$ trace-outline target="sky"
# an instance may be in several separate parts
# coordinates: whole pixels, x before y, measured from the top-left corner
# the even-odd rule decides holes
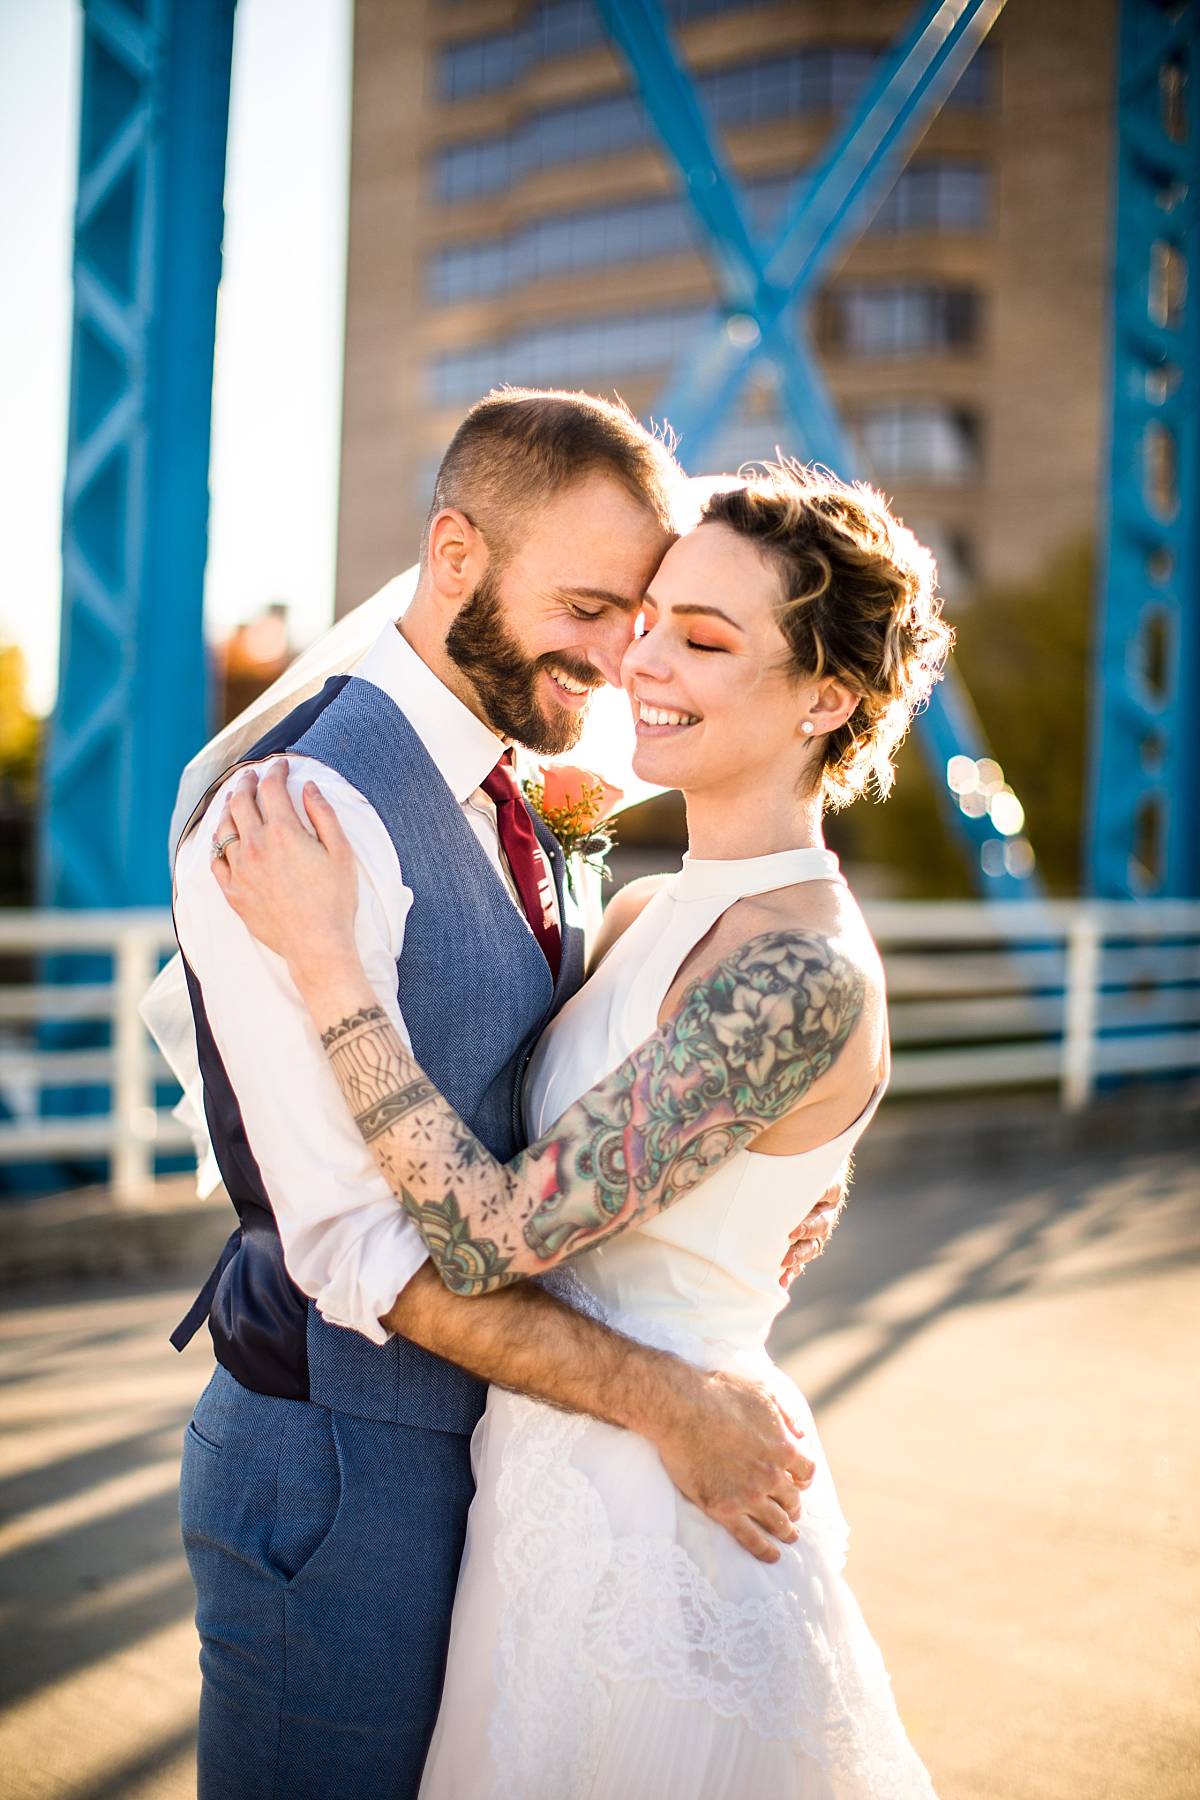
[[[290,604],[294,641],[304,644],[331,620],[333,608],[346,225],[352,0],[237,0],[226,187],[226,222],[215,370],[206,631],[215,638],[274,599]],[[61,583],[60,539],[71,321],[71,239],[77,168],[81,10],[79,0],[0,0],[0,241],[7,247],[0,296],[0,643],[19,643],[29,660],[31,698],[38,711],[50,710],[56,681]]]

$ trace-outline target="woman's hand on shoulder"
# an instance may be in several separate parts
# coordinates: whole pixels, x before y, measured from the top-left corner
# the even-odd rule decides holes
[[[214,832],[212,872],[229,904],[259,941],[285,959],[296,976],[311,956],[327,961],[340,950],[353,957],[358,882],[354,853],[333,809],[314,782],[305,783],[302,797],[309,824],[301,820],[288,790],[288,759],[280,757],[260,781],[251,770],[238,780]]]

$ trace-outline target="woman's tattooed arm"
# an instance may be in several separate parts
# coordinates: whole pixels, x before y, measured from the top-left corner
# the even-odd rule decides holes
[[[448,1288],[471,1296],[549,1269],[568,1256],[674,1203],[748,1142],[795,1107],[834,1063],[862,1014],[865,987],[861,970],[827,938],[785,930],[759,935],[726,958],[686,992],[675,1015],[562,1117],[550,1132],[506,1165],[494,1159],[434,1088],[377,1005],[351,1013],[322,1034],[331,1067],[379,1166],[421,1233]]]

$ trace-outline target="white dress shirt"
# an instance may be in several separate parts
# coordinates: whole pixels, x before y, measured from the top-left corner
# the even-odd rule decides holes
[[[213,831],[241,769],[221,787],[178,851],[175,872],[175,920],[181,948],[200,985],[211,1033],[239,1103],[248,1139],[274,1212],[289,1274],[329,1322],[351,1327],[380,1344],[390,1335],[378,1321],[426,1258],[426,1249],[363,1142],[283,959],[257,942],[225,900],[210,867]],[[452,694],[390,622],[353,671],[396,701],[439,770],[519,912],[521,903],[500,849],[494,804],[479,788],[506,748],[503,742]],[[357,946],[376,998],[406,1044],[411,1043],[398,1007],[395,966],[402,953],[407,915],[414,902],[387,829],[363,796],[335,771],[311,758],[290,756],[288,791],[307,824],[300,793],[306,780],[316,781],[350,840],[358,863]],[[483,946],[464,946],[464,954],[479,953]]]

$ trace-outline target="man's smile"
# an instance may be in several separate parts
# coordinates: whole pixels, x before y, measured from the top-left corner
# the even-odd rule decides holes
[[[557,702],[573,710],[581,710],[587,703],[593,691],[593,687],[568,674],[565,670],[552,666],[545,670],[553,688]]]

